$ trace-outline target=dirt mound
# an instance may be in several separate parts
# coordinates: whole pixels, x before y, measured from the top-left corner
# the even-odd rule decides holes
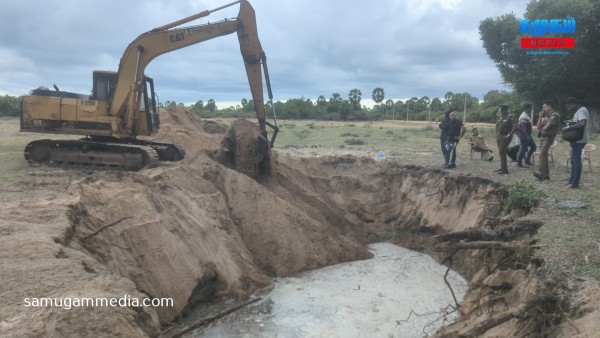
[[[183,106],[177,106],[160,109],[160,127],[159,132],[150,139],[176,143],[182,145],[189,156],[204,151],[217,151],[221,140],[227,129],[226,126],[210,121],[202,119]]]

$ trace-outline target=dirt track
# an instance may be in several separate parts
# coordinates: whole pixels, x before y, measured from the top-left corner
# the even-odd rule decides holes
[[[454,268],[471,280],[472,290],[461,305],[461,311],[467,319],[445,329],[445,335],[472,334],[481,335],[520,336],[556,325],[562,316],[553,285],[544,280],[545,273],[530,259],[529,240],[540,224],[529,221],[515,221],[516,215],[502,215],[499,201],[506,192],[502,186],[484,179],[449,175],[441,171],[412,166],[401,167],[367,158],[351,157],[298,158],[275,154],[271,178],[260,184],[251,178],[228,168],[213,160],[225,131],[223,127],[197,119],[183,111],[164,113],[160,139],[183,144],[189,155],[182,163],[164,164],[135,173],[110,172],[34,167],[27,176],[2,185],[0,201],[0,239],[2,263],[0,333],[9,336],[79,336],[102,333],[108,336],[154,336],[175,320],[202,303],[221,298],[244,299],[256,291],[270,286],[272,278],[345,261],[370,258],[365,243],[392,240],[408,247],[428,251],[443,261],[451,257]],[[63,309],[23,307],[25,297],[120,297],[124,294],[139,297],[171,297],[175,306],[164,308],[105,307]],[[471,244],[489,244],[477,250],[461,250],[459,239]],[[431,240],[432,236],[451,233],[457,236]],[[584,332],[586,323],[576,330]]]

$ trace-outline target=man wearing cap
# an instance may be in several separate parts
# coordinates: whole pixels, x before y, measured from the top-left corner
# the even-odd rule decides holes
[[[543,103],[542,111],[539,112],[539,117],[537,125],[537,128],[540,132],[540,157],[538,172],[534,172],[533,174],[539,181],[550,180],[549,173],[548,158],[549,150],[554,141],[556,134],[560,127],[560,115],[554,111],[554,104],[552,100],[548,100]]]
[[[479,135],[478,130],[477,128],[473,128],[472,131],[472,136],[470,137],[468,142],[471,146],[473,150],[478,152],[483,153],[484,159],[487,161],[492,161],[494,157],[490,155],[493,152],[488,146],[483,137]]]
[[[563,130],[564,131],[568,129],[584,129],[583,137],[581,140],[570,142],[571,150],[571,156],[570,161],[572,166],[571,169],[571,173],[569,181],[566,185],[567,188],[574,189],[578,189],[579,187],[582,168],[582,152],[587,142],[588,136],[587,120],[589,119],[589,113],[587,109],[579,104],[579,102],[573,97],[566,98],[566,107],[569,112],[574,113],[572,121],[576,124],[566,126]]]
[[[496,137],[499,155],[500,156],[501,168],[496,172],[499,174],[508,174],[507,159],[507,150],[512,140],[513,135],[516,129],[516,123],[514,117],[509,115],[508,105],[501,105],[499,109],[500,116],[497,121],[496,126]]]
[[[523,105],[523,111],[518,120],[517,136],[520,142],[520,146],[517,158],[517,167],[526,167],[526,165],[532,165],[531,161],[533,153],[534,153],[537,147],[534,140],[532,136],[532,124],[531,119],[529,115],[530,111],[532,114],[532,104],[528,103]]]

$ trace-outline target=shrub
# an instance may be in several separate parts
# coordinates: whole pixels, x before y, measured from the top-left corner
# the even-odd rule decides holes
[[[366,142],[362,140],[357,138],[353,138],[351,139],[347,139],[344,141],[346,144],[353,145],[364,145],[365,143]]]
[[[304,129],[298,132],[294,132],[294,133],[298,138],[303,139],[307,138],[310,134],[310,131],[308,129]]]
[[[399,142],[406,141],[409,139],[408,135],[402,134],[398,134],[393,136],[392,140],[395,141]]]
[[[346,133],[341,134],[340,136],[343,137],[353,137],[358,138],[359,136],[358,134],[346,132]]]
[[[516,181],[509,187],[507,201],[507,207],[508,211],[519,209],[527,211],[531,210],[531,208],[538,206],[542,198],[545,197],[545,193],[531,182],[523,180]]]

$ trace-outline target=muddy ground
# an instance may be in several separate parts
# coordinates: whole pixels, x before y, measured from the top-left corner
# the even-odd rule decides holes
[[[274,151],[270,156],[270,173],[258,181],[216,161],[226,128],[213,122],[201,121],[182,109],[163,112],[161,133],[155,138],[182,144],[189,155],[181,162],[163,164],[137,172],[128,172],[32,166],[0,183],[0,244],[1,250],[0,299],[0,335],[9,337],[82,336],[177,336],[186,320],[186,315],[212,302],[225,299],[244,300],[272,285],[272,278],[346,261],[370,258],[366,243],[389,241],[426,252],[455,269],[471,282],[470,292],[456,308],[463,316],[461,320],[439,331],[439,336],[546,336],[591,337],[600,330],[597,319],[600,294],[596,280],[574,280],[535,255],[535,234],[544,223],[521,212],[505,213],[501,206],[507,187],[486,178],[448,173],[442,170],[358,156],[296,157]],[[135,297],[172,297],[173,307],[82,307],[67,309],[24,306],[25,297],[120,297],[125,294]]]

